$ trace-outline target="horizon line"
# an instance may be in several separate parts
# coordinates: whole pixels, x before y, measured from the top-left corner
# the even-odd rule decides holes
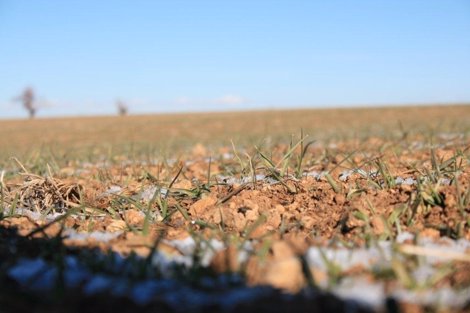
[[[131,116],[173,115],[204,114],[231,113],[256,112],[285,111],[321,110],[350,110],[373,109],[391,109],[410,108],[455,107],[470,106],[470,101],[464,101],[460,102],[422,102],[400,103],[353,104],[333,105],[301,106],[290,107],[283,106],[271,106],[251,108],[246,108],[210,109],[206,110],[202,109],[198,110],[153,111],[141,112],[134,112],[130,111],[126,116],[120,116],[117,112],[113,114],[111,113],[96,114],[90,113],[55,115],[36,116],[32,120],[26,115],[23,117],[0,117],[0,121],[35,120],[84,118],[105,117],[119,117],[123,118]]]

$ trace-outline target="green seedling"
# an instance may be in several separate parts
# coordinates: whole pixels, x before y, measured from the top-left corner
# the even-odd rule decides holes
[[[376,160],[376,165],[381,176],[383,178],[385,187],[389,188],[393,188],[396,186],[395,179],[391,174],[389,168],[381,158],[380,158]]]
[[[261,152],[261,151],[257,150],[259,155],[264,162],[265,164],[265,170],[268,172],[270,177],[271,177],[277,181],[281,184],[291,193],[296,193],[296,189],[293,188],[287,184],[285,182],[284,176],[283,176],[281,171],[277,169],[277,167],[271,159]]]
[[[325,175],[324,175],[327,180],[327,181],[335,192],[336,193],[340,193],[341,191],[341,189],[329,173],[325,173]]]
[[[307,134],[304,138],[303,129],[301,129],[300,149],[300,153],[297,158],[297,165],[295,171],[295,177],[299,179],[300,177],[301,179],[303,171],[302,166],[309,147],[316,142],[314,140],[310,141],[305,144],[304,143],[305,139],[309,136]]]

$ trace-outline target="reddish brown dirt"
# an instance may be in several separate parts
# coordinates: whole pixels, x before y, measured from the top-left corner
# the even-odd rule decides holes
[[[302,171],[295,177],[300,149],[294,149],[292,157],[283,169],[283,158],[290,149],[288,144],[275,142],[260,148],[276,167],[271,167],[251,145],[234,151],[231,147],[194,144],[188,153],[178,159],[143,162],[115,155],[111,163],[86,165],[74,159],[42,176],[14,175],[5,180],[6,199],[11,203],[20,198],[20,206],[43,211],[47,206],[60,204],[60,211],[79,209],[82,218],[67,217],[60,223],[50,224],[21,216],[7,217],[0,221],[0,226],[17,229],[20,235],[34,234],[34,238],[53,237],[61,231],[62,224],[78,231],[125,231],[122,235],[106,244],[92,240],[84,241],[65,240],[66,245],[74,247],[97,247],[103,250],[111,250],[127,255],[134,253],[144,256],[149,254],[156,239],[163,235],[166,239],[182,239],[194,233],[210,238],[214,237],[229,244],[229,249],[219,252],[210,265],[216,272],[237,271],[242,269],[235,257],[240,242],[255,238],[258,251],[268,246],[264,255],[251,258],[243,269],[251,285],[268,284],[294,292],[304,287],[306,282],[299,256],[312,244],[324,245],[345,242],[352,246],[363,246],[373,239],[393,239],[400,230],[436,239],[443,237],[470,239],[470,168],[468,135],[464,133],[435,135],[422,131],[423,126],[411,136],[404,132],[399,136],[389,136],[374,132],[364,137],[346,137],[318,141],[307,150],[300,167]],[[439,283],[462,287],[470,286],[467,263],[456,263],[454,272]],[[161,204],[138,198],[144,190],[157,186],[169,190],[168,196],[156,196],[163,200],[169,213],[163,220]],[[460,115],[468,111],[467,107],[452,108],[453,118],[463,124],[469,122]],[[361,267],[342,274],[370,277]],[[171,254],[179,254],[176,248],[160,243],[159,248]],[[150,208],[153,218],[148,226],[142,208]],[[51,175],[55,178],[51,181],[43,180],[32,186],[32,180]],[[427,108],[431,124],[437,120],[438,114]],[[316,280],[326,280],[325,273],[312,271]],[[264,175],[268,180],[249,181],[255,174]],[[374,116],[384,118],[386,111],[372,111]],[[411,181],[411,184],[395,183],[398,178]],[[40,202],[29,201],[35,195],[42,197]],[[408,304],[405,311],[421,310]],[[109,193],[113,186],[120,186],[118,192]],[[344,173],[351,170],[357,170],[345,178]],[[408,122],[407,117],[395,112]],[[330,176],[319,175],[327,171]],[[232,177],[237,181],[227,183]],[[228,157],[222,157],[227,153],[233,153]]]

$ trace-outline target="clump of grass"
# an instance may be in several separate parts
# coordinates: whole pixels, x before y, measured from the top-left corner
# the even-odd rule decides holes
[[[18,194],[18,205],[22,207],[34,209],[37,213],[44,213],[44,211],[52,209],[52,210],[63,211],[69,208],[72,208],[80,206],[81,200],[81,193],[82,187],[77,184],[64,181],[53,177],[50,168],[49,170],[49,174],[45,177],[30,173],[23,167],[23,173],[21,174],[24,178],[24,182],[13,192]]]
[[[177,221],[193,238],[196,243],[192,269],[182,268],[178,273],[180,279],[196,284],[209,272],[201,265],[201,255],[208,249],[212,238],[222,238],[225,246],[234,245],[238,250],[245,244],[253,244],[251,255],[262,260],[268,256],[272,243],[298,230],[303,235],[329,240],[331,236],[351,248],[364,243],[369,247],[375,244],[379,248],[382,240],[393,240],[395,234],[427,226],[426,217],[434,209],[445,208],[448,195],[454,190],[462,220],[447,230],[438,225],[431,225],[441,231],[441,235],[449,234],[460,237],[468,232],[470,194],[466,180],[465,154],[458,150],[452,158],[438,158],[440,151],[432,148],[428,159],[406,158],[417,151],[410,147],[411,131],[403,128],[398,142],[390,142],[391,134],[386,132],[369,147],[366,141],[372,130],[354,136],[365,141],[358,143],[336,142],[331,139],[344,140],[351,137],[334,134],[320,144],[339,143],[326,149],[317,159],[307,152],[312,143],[301,129],[300,139],[292,135],[288,144],[279,136],[271,136],[251,150],[237,149],[232,141],[233,157],[231,161],[222,156],[208,159],[207,175],[196,166],[185,166],[184,159],[160,160],[163,154],[174,156],[177,152],[171,149],[164,151],[146,150],[133,143],[117,146],[111,143],[90,148],[78,159],[96,162],[90,176],[103,186],[118,185],[132,194],[107,194],[111,199],[99,212],[123,221],[124,212],[130,208],[145,213],[143,225],[127,225],[126,231],[133,231],[144,235],[153,234],[155,229],[171,229],[174,214],[182,215]],[[69,191],[66,186],[66,173],[63,180],[49,174],[73,159],[69,155],[48,154],[47,149],[41,149],[28,160],[29,173],[21,166],[25,182],[29,187],[19,192],[21,183],[13,195],[0,178],[0,214],[8,214],[8,209],[29,205],[44,213],[52,209],[66,209],[68,202],[79,203],[81,190]],[[278,229],[253,238],[269,217],[270,211],[262,211],[256,221],[244,223],[244,229],[234,228],[224,211],[231,209],[229,202],[243,200],[245,192],[253,195],[252,201],[257,201],[257,195],[269,192],[266,203],[280,202],[285,210]],[[346,222],[351,211],[354,218],[362,222],[348,230],[347,235],[337,232],[342,224],[328,225],[327,235],[322,233],[327,227],[309,230],[308,235],[302,227],[301,214],[335,206],[346,208]],[[390,267],[379,273],[388,280],[394,279],[407,288],[415,289],[423,285],[413,277],[418,261],[418,250],[414,249],[411,254],[395,250]],[[196,219],[188,213],[192,203],[208,193],[217,193],[218,200],[215,205],[220,215],[220,223],[211,223],[204,213]],[[152,268],[152,259],[164,234],[156,239],[149,255],[143,260],[133,253],[126,262],[133,263],[131,277],[138,279],[159,276]],[[321,256],[327,269],[328,289],[339,285],[346,272],[322,252]],[[401,173],[413,173],[416,183],[400,186],[395,177],[396,162],[400,163]],[[311,287],[316,285],[304,256],[298,254],[306,281]],[[350,169],[355,178],[343,182],[335,176],[339,167]],[[316,180],[303,181],[302,175],[307,164],[310,170],[322,171]],[[436,284],[450,272],[443,269],[425,282],[426,286]],[[106,272],[106,263],[114,262],[111,256],[95,263],[96,273]],[[223,174],[250,180],[233,180],[235,185],[216,181]],[[368,200],[376,195],[394,197],[382,207],[380,203]],[[191,188],[174,188],[176,182],[182,176],[191,182]],[[151,184],[153,194],[144,199],[135,194]],[[83,218],[87,220],[89,229],[93,229],[94,215],[83,209]],[[377,234],[376,220],[383,223],[383,234]],[[311,190],[323,190],[313,201]],[[336,201],[341,198],[332,193],[344,193],[346,201]],[[58,268],[63,262],[63,258],[56,257]],[[313,205],[303,209],[304,200]],[[139,163],[143,149],[145,162]],[[344,212],[334,210],[333,215],[340,215]],[[250,142],[259,142],[259,138],[250,138]],[[61,223],[65,216],[52,222]],[[443,183],[443,179],[450,179],[449,185]],[[263,173],[263,182],[256,180]],[[31,199],[43,201],[36,204]],[[69,167],[77,167],[78,161]],[[297,210],[296,215],[287,214]]]
[[[327,180],[327,181],[330,185],[336,194],[341,192],[341,188],[339,187],[337,183],[329,173],[325,173],[325,175],[324,175]]]
[[[378,158],[375,163],[381,176],[383,180],[383,185],[387,188],[393,188],[396,186],[395,179],[391,173],[390,172],[389,168],[385,162],[380,158]]]

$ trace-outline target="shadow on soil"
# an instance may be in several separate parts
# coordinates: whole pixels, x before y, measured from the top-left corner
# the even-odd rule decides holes
[[[296,295],[288,295],[269,287],[263,287],[263,292],[259,294],[259,287],[248,287],[239,281],[238,290],[243,289],[245,298],[240,301],[234,301],[228,305],[213,297],[227,297],[230,289],[225,290],[222,294],[219,290],[210,289],[202,290],[205,298],[216,299],[216,301],[202,302],[195,298],[194,308],[187,300],[187,293],[185,304],[178,308],[178,287],[171,293],[176,302],[169,303],[163,298],[157,296],[142,304],[134,301],[130,294],[113,295],[111,291],[103,291],[92,294],[86,292],[86,282],[76,284],[73,288],[67,287],[63,275],[56,275],[52,284],[39,285],[29,277],[26,281],[12,274],[11,269],[24,260],[41,260],[58,267],[56,273],[60,273],[61,264],[66,257],[71,257],[86,262],[93,258],[107,257],[103,253],[95,249],[65,247],[60,237],[46,239],[42,238],[31,238],[19,236],[16,229],[0,227],[0,312],[82,312],[95,310],[105,312],[218,312],[354,312],[368,312],[370,311],[351,301],[343,301],[332,295],[312,289],[306,290]],[[105,267],[92,269],[91,277],[99,275],[100,271],[113,272]],[[245,297],[252,291],[258,290],[259,297]],[[147,279],[142,276],[135,275],[131,278],[136,283],[141,279]],[[192,286],[193,290],[197,290],[196,297],[201,294],[201,287]],[[185,286],[186,282],[177,282],[175,286]],[[28,276],[28,269],[25,269],[25,275]],[[127,263],[127,258],[122,260]],[[157,276],[154,280],[159,281]]]

